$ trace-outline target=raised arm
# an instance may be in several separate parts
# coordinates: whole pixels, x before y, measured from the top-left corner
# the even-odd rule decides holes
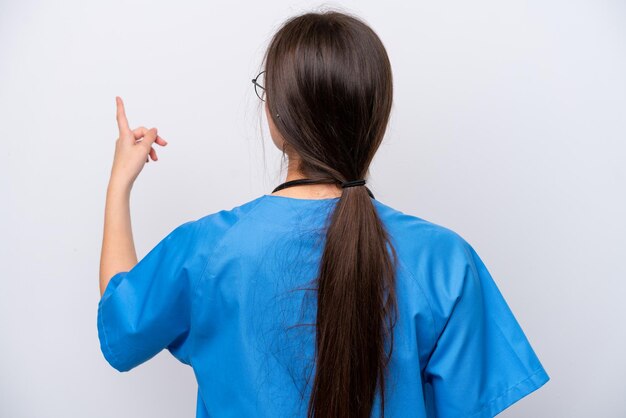
[[[116,117],[120,135],[116,141],[115,153],[106,198],[103,237],[100,264],[100,295],[102,296],[112,276],[119,272],[128,271],[137,264],[137,259],[132,232],[130,212],[130,194],[135,180],[150,158],[154,161],[158,160],[156,152],[152,147],[154,142],[164,147],[168,143],[157,134],[157,128],[148,129],[141,127],[131,130],[126,117],[124,106],[121,98],[116,95],[116,102],[117,108]]]

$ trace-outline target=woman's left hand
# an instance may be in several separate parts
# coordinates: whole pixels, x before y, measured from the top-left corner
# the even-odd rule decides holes
[[[148,163],[150,158],[154,161],[158,160],[156,152],[152,147],[153,143],[163,146],[168,144],[162,137],[158,136],[156,128],[147,129],[142,126],[131,131],[125,113],[124,105],[121,98],[116,95],[117,112],[116,117],[119,130],[119,136],[116,142],[115,154],[112,168],[110,181],[131,188],[134,182],[146,163]]]

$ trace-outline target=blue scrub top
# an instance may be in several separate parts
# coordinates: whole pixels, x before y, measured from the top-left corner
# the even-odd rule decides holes
[[[224,210],[178,225],[129,271],[114,274],[98,304],[97,325],[101,350],[108,363],[120,372],[129,371],[166,349],[182,363],[192,366],[198,383],[197,417],[305,417],[314,368],[316,298],[313,286],[324,243],[324,223],[339,198],[313,200],[264,195],[229,210]],[[372,200],[397,249],[400,264],[396,280],[399,315],[394,332],[394,346],[386,388],[385,414],[390,417],[416,418],[435,417],[490,418],[550,380],[520,326],[481,259],[471,245],[454,231]],[[377,393],[372,418],[380,415],[380,397]]]

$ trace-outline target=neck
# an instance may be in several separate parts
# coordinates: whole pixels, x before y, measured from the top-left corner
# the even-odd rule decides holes
[[[340,186],[336,184],[304,184],[286,188],[271,194],[281,196],[308,199],[322,199],[327,198],[340,197],[342,193],[342,190]],[[289,159],[287,175],[285,182],[307,177],[298,169],[298,160],[290,158]]]

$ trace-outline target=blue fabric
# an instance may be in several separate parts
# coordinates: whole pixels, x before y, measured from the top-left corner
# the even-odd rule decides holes
[[[101,349],[108,363],[120,372],[131,370],[165,349],[183,363],[192,367],[198,382],[197,417],[305,417],[313,374],[316,301],[313,285],[325,239],[324,224],[339,198],[313,200],[264,195],[236,207],[214,213],[176,227],[129,271],[114,274],[98,304],[97,326]],[[399,315],[394,334],[394,348],[386,387],[385,414],[390,417],[491,417],[546,383],[550,379],[482,260],[468,242],[452,230],[397,210],[372,198],[401,260],[396,281]],[[373,417],[379,417],[380,398],[377,394]]]

